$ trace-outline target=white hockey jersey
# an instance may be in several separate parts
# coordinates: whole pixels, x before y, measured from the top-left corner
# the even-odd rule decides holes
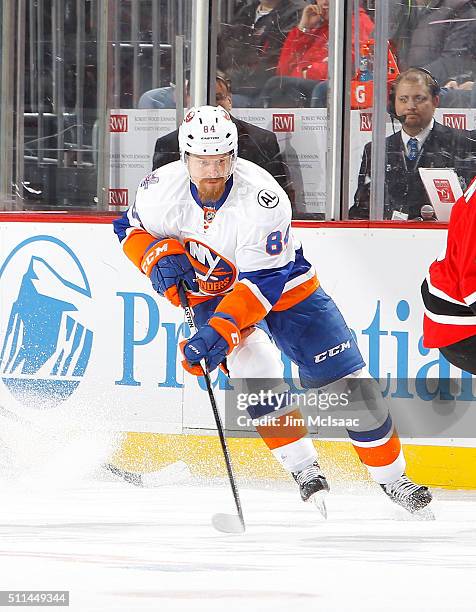
[[[314,269],[304,258],[300,244],[294,242],[291,230],[291,206],[287,195],[271,175],[253,163],[239,158],[232,176],[227,182],[224,194],[216,203],[202,203],[183,163],[178,161],[157,169],[142,181],[137,191],[135,202],[123,216],[114,222],[115,230],[128,257],[140,268],[144,254],[152,242],[158,239],[175,238],[181,242],[195,271],[200,291],[190,297],[193,305],[214,296],[227,294],[226,303],[235,318],[240,310],[239,325],[243,328],[262,319],[270,309],[284,310],[308,297],[319,286]]]

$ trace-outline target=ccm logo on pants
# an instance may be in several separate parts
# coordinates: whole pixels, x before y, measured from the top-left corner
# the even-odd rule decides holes
[[[351,348],[350,340],[346,342],[339,345],[330,349],[319,354],[314,357],[315,363],[319,363],[325,360],[329,357],[333,357],[339,354],[345,350]]]

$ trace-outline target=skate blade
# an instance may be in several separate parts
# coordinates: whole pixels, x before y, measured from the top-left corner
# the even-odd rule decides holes
[[[307,501],[312,501],[317,509],[325,520],[328,516],[325,501],[326,495],[327,497],[328,491],[326,490],[322,490],[313,494]]]
[[[221,532],[226,533],[236,533],[236,534],[245,532],[245,526],[244,524],[238,515],[218,513],[212,516],[212,524],[215,529]]]

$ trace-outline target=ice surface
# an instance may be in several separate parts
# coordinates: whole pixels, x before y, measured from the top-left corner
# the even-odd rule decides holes
[[[109,457],[117,441],[113,434],[69,431],[62,425],[53,433],[49,422],[41,428],[6,419],[0,434],[9,445],[0,444],[0,590],[70,590],[70,609],[81,612],[111,611],[210,612],[296,612],[311,610],[344,612],[377,611],[439,611],[474,610],[474,578],[476,567],[476,493],[437,491],[434,504],[435,522],[416,521],[402,509],[390,502],[376,485],[333,483],[326,501],[329,518],[324,522],[312,504],[303,504],[294,483],[270,486],[269,482],[239,487],[248,530],[242,535],[224,535],[212,529],[211,518],[217,512],[236,512],[227,483],[195,481],[156,488],[138,488],[96,469]]]
[[[243,535],[221,535],[212,528],[210,518],[216,511],[233,512],[233,500],[224,483],[196,483],[142,490],[129,484],[96,479],[55,486],[49,491],[47,482],[33,491],[23,483],[1,482],[0,525],[0,589],[71,590],[71,610],[86,612],[104,611],[219,612],[297,612],[301,610],[338,611],[453,611],[474,609],[474,577],[476,569],[476,494],[465,492],[438,492],[434,506],[435,522],[416,521],[385,498],[378,488],[354,487],[352,495],[344,486],[327,497],[329,520],[321,520],[312,505],[303,504],[293,484],[275,489],[267,485],[240,488],[248,531]]]

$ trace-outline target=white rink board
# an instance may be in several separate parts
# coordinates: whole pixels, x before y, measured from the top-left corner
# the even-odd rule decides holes
[[[162,323],[179,320],[173,308],[164,301],[154,310],[148,308],[145,296],[150,296],[150,303],[155,307],[156,303],[148,282],[123,255],[110,225],[78,224],[45,224],[10,223],[0,225],[1,247],[0,260],[3,267],[7,256],[23,242],[38,236],[45,236],[47,240],[39,240],[20,249],[7,265],[0,281],[0,298],[2,305],[0,316],[0,342],[3,347],[12,304],[18,294],[22,276],[26,273],[32,255],[43,258],[54,270],[64,269],[62,260],[68,257],[49,240],[60,240],[76,254],[90,283],[92,296],[86,312],[79,311],[78,319],[93,331],[92,349],[86,371],[76,391],[65,401],[42,411],[14,400],[3,381],[4,369],[2,364],[2,382],[0,386],[0,405],[29,419],[38,419],[53,414],[82,423],[108,423],[119,429],[138,430],[142,428],[167,432],[181,432],[181,410],[182,392],[180,388],[166,387],[159,389],[158,384],[166,378],[166,330]],[[123,378],[125,300],[119,295],[122,291],[135,293],[134,335],[139,341],[154,329],[154,316],[159,315],[158,330],[153,342],[143,345],[136,354],[133,370],[135,378],[123,384],[115,384]],[[66,270],[65,281],[74,281]],[[12,285],[9,281],[17,275],[16,282]],[[182,377],[181,367],[177,367],[178,376]],[[8,274],[13,265],[15,274]]]
[[[185,428],[212,428],[213,423],[206,393],[199,388],[197,379],[190,376],[183,387],[183,372],[177,354],[177,339],[185,329],[180,311],[155,295],[148,282],[123,255],[110,224],[4,223],[0,223],[0,356],[0,406],[28,419],[42,421],[53,416],[88,426],[112,428],[125,431],[180,432]],[[450,375],[436,350],[420,350],[422,310],[419,288],[428,266],[444,245],[446,231],[442,229],[380,229],[310,228],[293,230],[303,243],[306,256],[314,263],[323,286],[335,299],[355,334],[372,375],[381,378],[427,376],[433,378]],[[32,264],[39,279],[33,279],[36,295],[45,296],[50,312],[57,302],[47,301],[54,299],[72,305],[65,314],[92,333],[92,346],[83,375],[77,375],[71,367],[64,376],[47,373],[43,376],[24,373],[22,364],[8,358],[21,343],[8,325],[20,294],[25,298],[25,287]],[[51,403],[20,399],[9,391],[8,381],[11,377],[30,388],[41,378],[45,384],[77,385],[62,402]],[[46,320],[37,298],[22,301],[19,314],[24,329],[42,325],[41,342],[56,333],[55,342],[70,347],[62,335],[63,327]],[[45,372],[57,357],[63,366],[67,361],[58,346],[44,368]],[[80,294],[81,268],[90,286],[90,297]],[[30,346],[26,359],[37,359],[40,348]],[[218,387],[224,388],[225,378],[221,372],[218,376]]]

